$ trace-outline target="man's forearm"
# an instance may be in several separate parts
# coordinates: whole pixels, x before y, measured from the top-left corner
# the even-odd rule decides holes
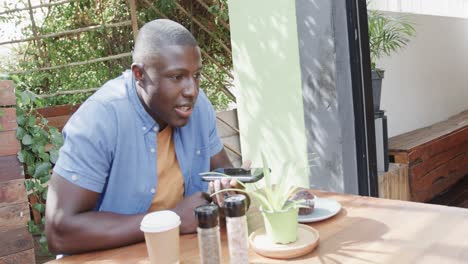
[[[49,248],[53,253],[74,254],[88,251],[105,249],[118,247],[140,242],[144,240],[144,234],[140,231],[139,226],[145,214],[133,215],[125,215],[106,212],[85,212],[71,217],[67,217],[48,226],[46,230]]]

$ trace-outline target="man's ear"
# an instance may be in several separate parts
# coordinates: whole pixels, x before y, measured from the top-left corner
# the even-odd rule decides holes
[[[143,65],[140,63],[132,63],[131,68],[132,72],[137,83],[141,86],[143,86],[144,78],[143,79],[143,74],[144,70],[143,69]]]

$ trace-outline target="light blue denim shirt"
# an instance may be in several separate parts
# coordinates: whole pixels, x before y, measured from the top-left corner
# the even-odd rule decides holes
[[[59,158],[54,168],[55,172],[71,182],[81,187],[101,194],[100,200],[96,206],[95,210],[113,212],[123,214],[147,213],[157,189],[157,134],[159,130],[158,125],[150,115],[146,112],[138,98],[133,77],[130,71],[126,71],[119,77],[108,82],[86,101],[70,119],[63,130],[64,144],[60,151]],[[207,183],[202,181],[198,174],[210,169],[210,158],[222,150],[223,146],[217,132],[216,125],[216,117],[213,107],[201,89],[198,98],[188,123],[183,127],[174,129],[173,136],[177,159],[184,178],[185,191],[184,195],[188,196],[198,191],[207,191]]]

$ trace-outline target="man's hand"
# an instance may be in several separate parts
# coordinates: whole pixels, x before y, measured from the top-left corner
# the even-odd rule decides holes
[[[226,189],[238,188],[239,187],[236,180],[223,179],[221,180],[216,180],[209,183],[208,188],[208,192],[210,195],[221,190]],[[213,201],[221,207],[224,205],[224,197],[226,196],[235,194],[235,192],[231,191],[225,191],[227,192],[222,192],[217,194],[213,197]],[[246,170],[249,170],[251,167],[251,162],[250,160],[246,160],[241,167]]]
[[[198,206],[206,204],[209,204],[209,202],[206,198],[206,193],[198,192],[194,194],[185,198],[172,210],[180,216],[181,220],[180,233],[184,234],[188,233],[192,233],[196,232],[197,226],[197,220],[195,216],[194,209]]]

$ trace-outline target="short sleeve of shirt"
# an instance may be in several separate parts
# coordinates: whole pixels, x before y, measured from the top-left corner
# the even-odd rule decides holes
[[[210,156],[213,156],[220,152],[223,148],[223,145],[220,138],[218,134],[216,123],[216,114],[212,105],[206,97],[207,105],[208,103],[209,112],[210,120],[209,118],[210,126],[209,136],[210,148]]]
[[[115,119],[114,115],[102,103],[95,101],[86,101],[70,119],[63,130],[64,144],[60,150],[59,154],[59,158],[54,168],[55,172],[69,181],[83,188],[96,192],[101,193],[105,185],[110,169],[113,157],[116,136]]]

